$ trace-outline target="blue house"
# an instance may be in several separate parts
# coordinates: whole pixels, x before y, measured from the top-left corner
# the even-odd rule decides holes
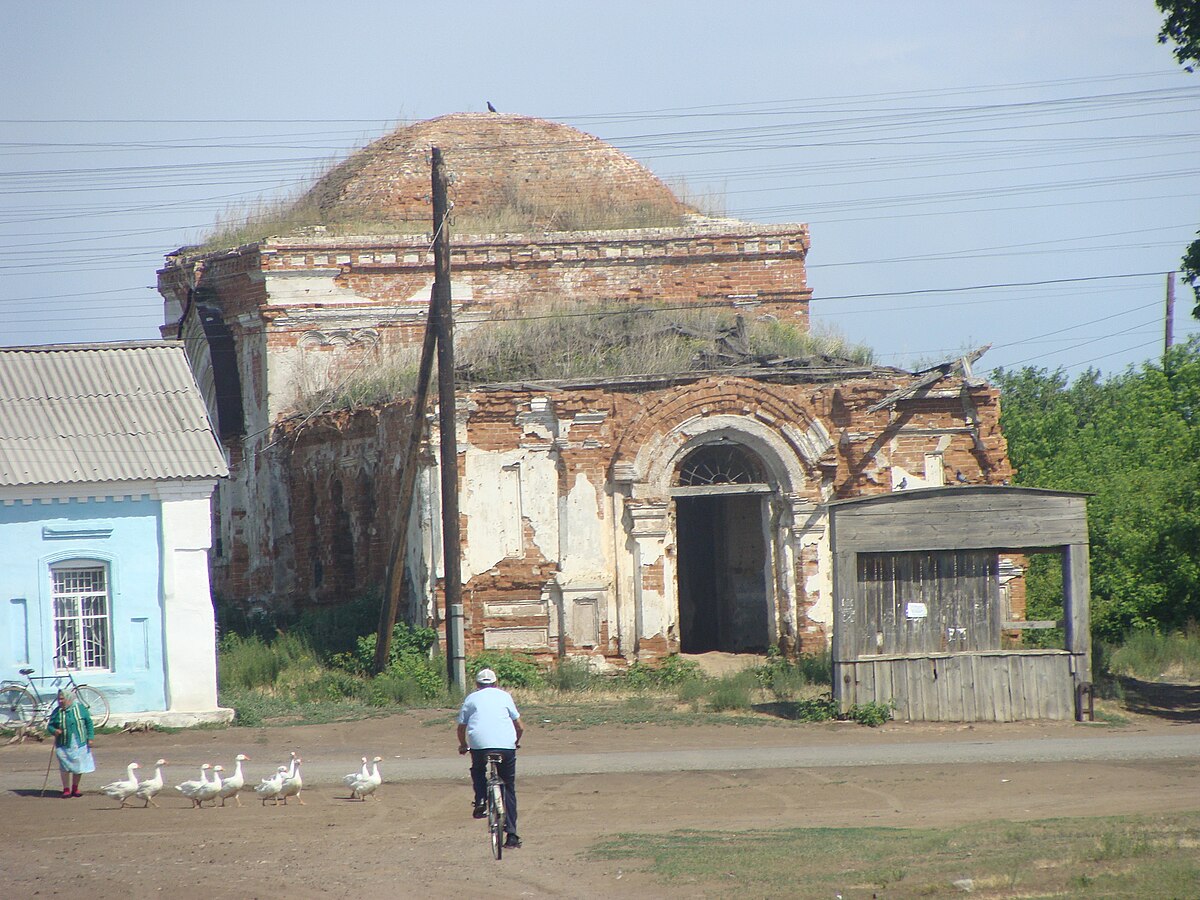
[[[158,721],[182,724],[225,718],[217,706],[214,614],[208,576],[212,494],[228,468],[180,343],[152,342],[0,348],[0,677],[20,679],[19,670],[31,666],[39,676],[69,672],[106,693],[116,721]]]

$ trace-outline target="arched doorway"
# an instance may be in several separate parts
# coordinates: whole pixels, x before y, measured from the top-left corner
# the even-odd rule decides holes
[[[772,644],[769,581],[770,544],[768,535],[769,497],[772,491],[761,462],[748,448],[726,438],[695,449],[682,460],[676,472],[672,494],[675,505],[680,647],[683,653],[726,652],[764,652]]]

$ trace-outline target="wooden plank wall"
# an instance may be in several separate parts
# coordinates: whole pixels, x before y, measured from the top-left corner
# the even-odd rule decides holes
[[[1073,720],[1075,716],[1074,681],[1071,670],[1071,654],[1061,650],[952,654],[921,657],[874,657],[845,662],[839,668],[843,675],[850,675],[842,700],[857,704],[896,701],[896,718],[914,721],[1013,721],[1033,719]]]
[[[870,552],[933,550],[1054,547],[1088,542],[1084,498],[1013,488],[985,487],[903,492],[830,506],[839,551]]]
[[[861,553],[857,555],[856,624],[852,649],[856,657],[884,654],[910,654],[1000,649],[1002,615],[998,574],[998,557],[995,551],[920,551],[905,553]]]

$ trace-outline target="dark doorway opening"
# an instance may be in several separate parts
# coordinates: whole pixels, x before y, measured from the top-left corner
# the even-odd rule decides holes
[[[676,520],[680,640],[682,653],[701,653],[715,651],[738,653],[764,653],[770,645],[766,570],[767,552],[763,521],[765,500],[763,494],[726,494],[715,496],[676,496]]]

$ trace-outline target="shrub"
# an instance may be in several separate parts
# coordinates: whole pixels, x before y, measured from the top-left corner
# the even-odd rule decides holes
[[[838,716],[837,703],[833,700],[831,695],[827,693],[817,697],[794,701],[791,710],[791,717],[797,721],[810,722],[828,721]]]
[[[853,705],[846,714],[845,718],[870,727],[876,727],[883,724],[892,718],[896,705],[893,699],[886,702],[873,701],[866,703]]]
[[[529,688],[542,686],[545,682],[541,669],[533,658],[527,654],[497,651],[487,651],[468,658],[466,662],[466,674],[473,685],[475,675],[480,669],[489,668],[496,672],[501,686],[511,688]]]
[[[686,659],[674,653],[662,660],[654,671],[654,677],[657,684],[663,687],[675,687],[690,680],[703,679],[704,675],[698,663],[694,660]]]
[[[412,658],[417,657],[428,661],[430,652],[437,639],[437,632],[434,628],[410,626],[404,623],[395,623],[389,648],[387,669],[391,669],[403,660],[407,666]],[[377,639],[375,632],[357,637],[353,651],[335,654],[331,659],[331,664],[359,675],[368,675],[373,668]]]
[[[406,701],[404,705],[416,705],[414,700],[429,701],[444,695],[447,687],[446,670],[443,657],[432,658],[422,653],[411,652],[398,657],[377,679],[386,677],[402,679],[412,683],[419,692],[419,696]]]
[[[819,685],[831,685],[832,675],[832,653],[828,647],[819,652],[808,654],[802,654],[797,658],[796,665],[797,670],[804,678],[808,684]]]

